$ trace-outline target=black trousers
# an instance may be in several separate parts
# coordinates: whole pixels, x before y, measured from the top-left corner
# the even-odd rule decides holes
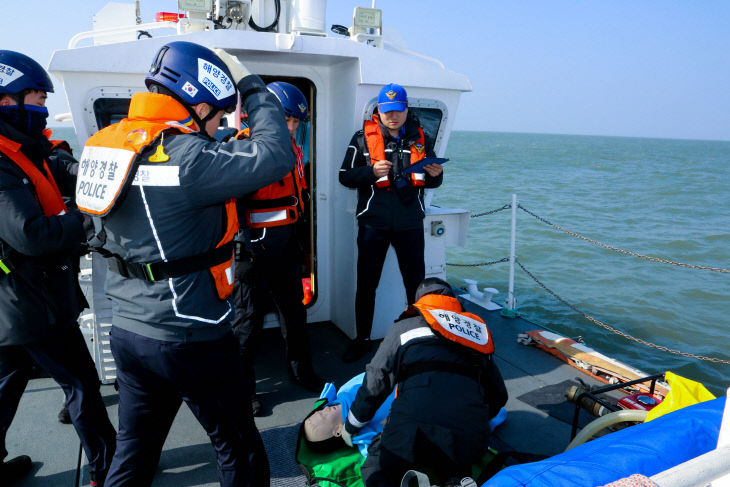
[[[106,482],[105,487],[145,487],[151,484],[158,464],[163,444],[182,401],[186,403],[206,431],[217,454],[217,465],[220,485],[225,487],[254,486],[269,486],[269,465],[262,441],[252,416],[250,397],[245,390],[246,384],[235,339],[231,333],[218,340],[201,342],[180,343],[154,340],[113,326],[111,340],[111,348],[116,362],[119,391],[119,431],[116,450]]]
[[[411,305],[415,300],[415,293],[418,286],[425,277],[424,249],[425,245],[423,229],[419,229],[400,231],[381,230],[366,224],[360,224],[357,240],[358,248],[357,270],[356,317],[357,338],[369,338],[371,333],[376,291],[381,276],[382,270],[389,246],[392,245],[395,251],[406,292],[407,302]]]
[[[92,360],[80,330],[76,322],[60,328],[55,334],[39,341],[24,345],[0,347],[0,463],[8,454],[5,445],[6,434],[15,414],[22,395],[26,387],[33,360],[46,371],[62,388],[66,396],[66,404],[72,421],[88,459],[91,471],[103,474],[109,467],[114,452],[116,432],[110,422],[100,394],[100,383]]]
[[[361,474],[365,487],[384,487],[399,486],[403,477],[408,470],[416,470],[427,474],[432,484],[442,485],[448,480],[455,478],[459,479],[471,475],[471,465],[467,463],[457,463],[441,451],[438,444],[432,441],[425,435],[416,435],[416,441],[412,444],[394,445],[390,448],[382,443],[382,435],[376,436],[368,449],[368,456],[361,468]],[[392,422],[385,427],[392,426]]]
[[[303,297],[302,278],[298,260],[298,253],[293,250],[277,255],[257,255],[251,260],[246,258],[239,261],[236,266],[236,280],[233,296],[235,316],[232,322],[234,333],[238,340],[246,369],[252,371],[266,313],[273,309],[278,312],[281,331],[285,344],[286,358],[290,365],[297,369],[300,367],[311,368],[311,354],[308,335],[306,328],[306,309],[302,302]]]

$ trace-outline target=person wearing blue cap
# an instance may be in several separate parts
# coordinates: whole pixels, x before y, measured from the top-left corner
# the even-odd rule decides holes
[[[356,304],[356,323],[357,335],[344,352],[343,361],[352,362],[365,355],[371,348],[370,339],[376,292],[388,248],[393,244],[406,291],[407,303],[414,302],[416,289],[425,276],[423,220],[425,214],[424,189],[440,187],[443,177],[441,164],[426,164],[423,172],[403,172],[408,166],[429,157],[435,157],[431,141],[425,134],[415,114],[409,113],[407,91],[401,86],[392,82],[381,89],[378,96],[378,110],[351,139],[339,173],[339,180],[344,186],[358,190],[357,216],[359,229],[357,238],[358,250]]]

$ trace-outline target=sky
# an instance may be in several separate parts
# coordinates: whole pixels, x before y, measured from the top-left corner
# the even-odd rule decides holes
[[[458,0],[447,2],[436,0],[376,0],[376,7],[383,10],[383,27],[398,30],[410,49],[441,60],[448,69],[468,75],[474,91],[463,95],[455,121],[456,130],[624,136],[713,140],[730,140],[730,0],[679,1],[669,0]],[[3,26],[0,35],[0,48],[21,51],[47,67],[54,49],[65,48],[71,36],[92,29],[92,17],[108,0],[37,0],[33,2],[3,2]],[[372,0],[331,0],[327,2],[326,25],[339,24],[350,26],[354,6],[372,7]],[[177,0],[142,0],[142,22],[151,22],[156,11],[177,11]],[[51,116],[68,110],[62,90],[57,90],[48,103]],[[116,0],[127,4],[133,0]]]

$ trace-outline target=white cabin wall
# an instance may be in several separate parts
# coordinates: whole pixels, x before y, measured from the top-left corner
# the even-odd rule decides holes
[[[362,127],[361,112],[362,103],[359,93],[359,62],[353,58],[332,67],[335,74],[330,95],[334,111],[330,119],[329,136],[333,150],[330,175],[333,184],[329,205],[332,210],[333,271],[330,277],[333,285],[332,304],[332,321],[352,339],[356,335],[355,317],[356,262],[357,254],[356,242],[357,230],[355,213],[357,202],[357,190],[347,188],[339,183],[339,172],[350,140],[355,131]]]
[[[62,79],[69,101],[69,106],[71,110],[73,123],[80,148],[84,146],[87,139],[98,130],[91,100],[92,93],[97,92],[100,86],[109,88],[105,91],[112,91],[116,93],[124,92],[126,97],[131,97],[131,93],[146,90],[144,83],[144,77],[136,73],[129,74],[109,73],[83,73],[53,73]]]

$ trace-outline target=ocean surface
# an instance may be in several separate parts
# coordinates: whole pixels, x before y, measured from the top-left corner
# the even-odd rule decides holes
[[[633,252],[683,263],[728,269],[730,265],[730,142],[557,135],[453,132],[447,146],[444,184],[435,192],[432,203],[438,206],[467,209],[474,214],[503,207],[515,192],[519,204],[548,221],[593,240]],[[560,232],[519,209],[517,213],[517,258],[543,284],[584,313],[637,338],[683,352],[730,360],[730,274],[661,264],[608,250]],[[668,370],[702,382],[718,396],[730,385],[730,365],[702,361],[649,348],[598,327],[557,300],[518,267],[515,271],[515,295],[521,316],[570,337],[582,336],[587,345],[651,374]],[[509,255],[510,209],[471,219],[466,246],[447,250],[448,263],[477,263],[499,260]],[[502,304],[507,294],[508,263],[479,267],[446,267],[450,283],[463,286],[463,278],[477,279],[480,287],[496,287],[501,293],[493,299]],[[72,128],[54,128],[55,136],[75,142]]]
[[[730,142],[559,135],[453,132],[447,146],[444,184],[435,193],[432,205],[469,209],[473,214],[495,209],[510,203],[514,192],[520,205],[552,223],[596,241],[641,254],[689,264],[730,269]],[[662,264],[605,249],[556,230],[518,208],[516,254],[520,262],[549,289],[586,314],[639,339],[684,352],[730,360],[730,274]],[[587,345],[651,374],[668,370],[704,383],[717,396],[730,386],[730,365],[701,361],[660,351],[628,340],[595,325],[546,292],[518,266],[515,271],[515,295],[520,315],[570,337],[582,336]],[[476,263],[494,261],[509,256],[511,209],[471,219],[466,246],[447,250],[447,263]],[[493,299],[502,304],[507,295],[509,264],[500,264],[469,268],[446,266],[450,283],[459,285],[464,277],[478,280],[480,287],[496,287],[501,293]]]

